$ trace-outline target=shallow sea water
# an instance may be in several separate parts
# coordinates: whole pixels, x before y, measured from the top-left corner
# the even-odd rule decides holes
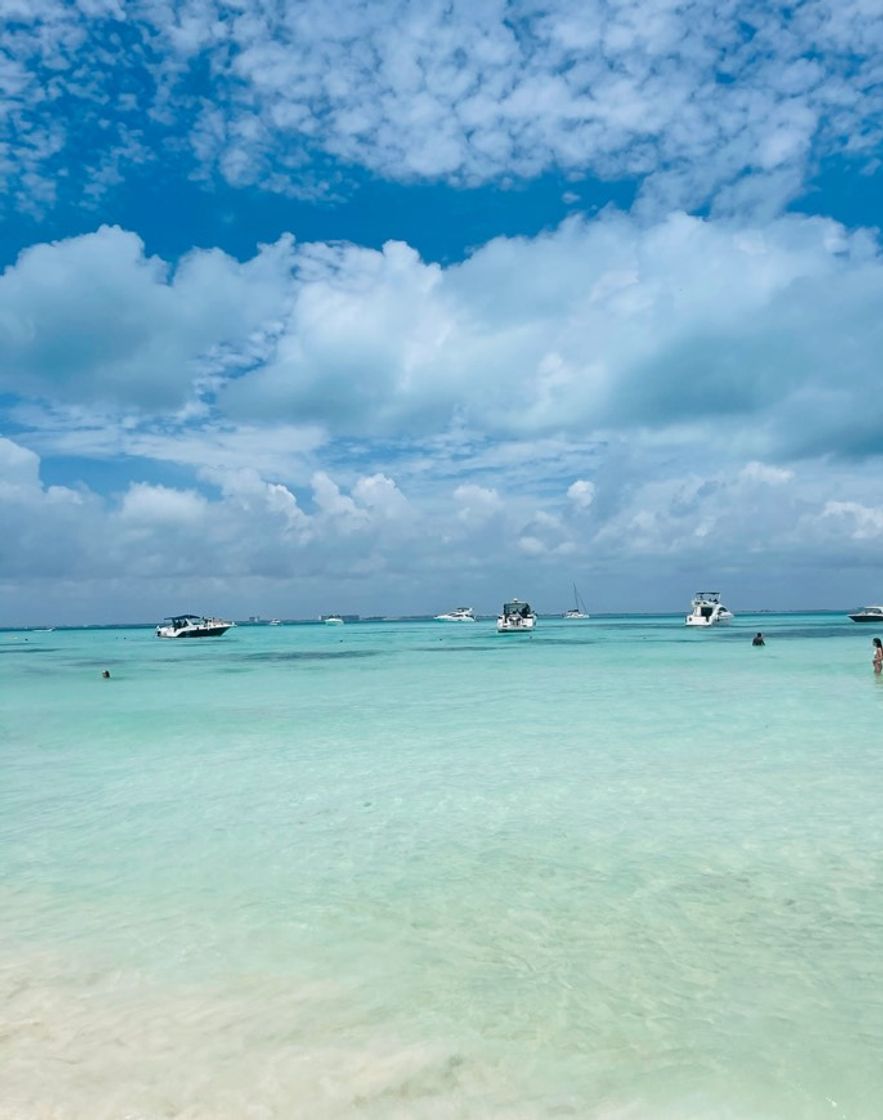
[[[149,630],[0,633],[0,1112],[1,1120],[276,1120],[280,1118],[688,1120],[877,1120],[883,1112],[883,682],[871,673],[870,632],[834,615],[759,616],[707,633],[688,632],[677,617],[541,621],[534,636],[496,636],[492,626],[425,623],[237,628],[218,641],[158,642]],[[765,650],[749,645],[755,629],[768,634]]]

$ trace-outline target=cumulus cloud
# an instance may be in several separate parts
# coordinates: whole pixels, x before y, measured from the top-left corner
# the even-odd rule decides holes
[[[535,238],[496,238],[456,265],[429,264],[400,242],[374,250],[347,244],[295,244],[286,236],[243,265],[217,251],[196,250],[175,267],[145,255],[139,238],[116,229],[31,248],[0,279],[0,339],[5,344],[0,389],[19,395],[16,422],[41,431],[41,449],[70,454],[141,455],[204,467],[238,464],[308,478],[317,466],[310,458],[328,440],[430,440],[456,430],[483,434],[495,443],[498,459],[526,440],[546,457],[560,454],[560,438],[603,443],[609,433],[679,431],[700,440],[727,434],[758,479],[772,483],[777,459],[827,453],[862,456],[882,451],[883,407],[876,387],[883,266],[875,237],[824,219],[790,216],[759,224],[695,218],[679,212],[655,223],[613,212],[591,221],[576,217]],[[578,490],[570,501],[588,500],[589,490]]]
[[[123,520],[136,524],[144,524],[162,529],[169,524],[191,525],[200,529],[207,510],[207,502],[203,496],[192,490],[179,490],[162,486],[137,483],[130,487],[124,495],[120,509],[120,516]]]
[[[753,571],[757,558],[816,560],[841,573],[873,562],[878,541],[877,471],[883,427],[877,368],[883,269],[875,236],[824,220],[793,216],[759,224],[673,215],[662,222],[609,212],[592,221],[576,218],[535,238],[499,238],[453,266],[427,264],[409,247],[278,243],[244,265],[205,251],[183,271],[146,256],[137,239],[116,230],[32,249],[0,279],[12,301],[0,303],[0,324],[11,360],[3,366],[4,388],[18,395],[7,414],[13,439],[0,443],[0,580],[125,578],[148,583],[263,580],[280,587],[296,572],[306,581],[371,580],[419,595],[438,580],[455,601],[471,601],[450,583],[499,569],[517,585],[590,583],[585,567],[615,583],[651,559],[657,572]],[[89,460],[116,458],[117,480],[105,494],[81,484],[46,485],[37,455],[65,459],[68,480]],[[95,252],[117,283],[70,293],[71,259],[88,266]],[[78,333],[83,321],[97,328],[112,307],[112,339],[95,341]],[[172,355],[158,389],[147,356]]]
[[[568,487],[567,496],[570,501],[576,508],[581,510],[588,509],[592,504],[595,494],[595,487],[592,482],[585,480],[576,480]]]
[[[0,343],[5,357],[0,372],[0,390],[52,401],[136,405],[146,409],[168,409],[184,403],[194,382],[254,362],[262,354],[263,336],[283,308],[292,264],[293,243],[287,236],[243,264],[217,250],[192,250],[173,268],[156,257],[147,257],[140,237],[115,227],[102,227],[95,233],[30,247],[0,277]]]
[[[573,219],[534,239],[496,239],[447,269],[425,263],[403,245],[389,244],[380,252],[349,246],[307,246],[298,258],[298,281],[274,351],[262,365],[220,389],[221,408],[231,417],[256,421],[270,416],[319,423],[340,434],[428,434],[453,424],[508,437],[666,427],[731,430],[752,457],[831,450],[860,454],[871,451],[883,417],[883,406],[875,405],[877,335],[883,288],[883,264],[873,237],[826,220],[791,216],[755,226],[676,215],[656,224],[613,213],[591,221]]]
[[[856,541],[873,540],[883,537],[883,507],[877,506],[871,507],[855,501],[830,501],[825,504],[821,517],[839,523],[843,531]]]
[[[499,494],[496,489],[481,486],[474,484],[462,484],[455,489],[453,496],[455,501],[459,506],[457,516],[464,523],[480,523],[486,521],[502,509],[503,504]]]
[[[0,170],[21,205],[51,204],[59,152],[77,152],[74,172],[94,196],[161,152],[174,159],[184,133],[198,175],[307,196],[332,189],[342,167],[358,166],[396,180],[441,179],[469,185],[510,176],[534,176],[549,168],[646,180],[649,194],[668,204],[693,205],[717,194],[730,207],[759,201],[753,179],[780,203],[799,188],[813,159],[834,151],[871,155],[880,139],[881,96],[876,66],[883,39],[880,7],[865,0],[807,0],[792,6],[747,7],[738,0],[673,4],[668,0],[565,0],[455,4],[407,0],[393,6],[361,0],[286,0],[278,5],[242,0],[232,7],[219,0],[138,0],[123,6],[109,0],[37,0],[27,3],[6,3],[11,32],[5,38],[0,97],[9,141]]]
[[[747,480],[774,486],[781,485],[790,481],[794,478],[794,471],[786,468],[772,466],[756,461],[751,461],[744,466],[740,473],[740,477]]]
[[[79,621],[167,614],[170,599],[204,609],[254,614],[253,594],[274,613],[310,614],[345,591],[346,608],[359,611],[427,610],[429,601],[464,598],[491,610],[500,604],[500,576],[548,609],[563,609],[572,578],[600,608],[671,608],[711,575],[743,601],[780,605],[805,606],[793,571],[806,572],[809,559],[825,576],[818,585],[842,602],[874,597],[872,583],[883,529],[876,471],[806,465],[789,480],[757,478],[756,464],[721,466],[705,473],[685,472],[672,462],[671,448],[659,448],[649,473],[647,459],[620,459],[617,473],[625,484],[609,503],[610,481],[599,481],[592,519],[572,503],[563,489],[543,497],[521,493],[517,475],[498,474],[498,488],[464,483],[452,492],[442,483],[413,502],[402,478],[383,472],[358,475],[348,480],[321,471],[299,491],[247,469],[205,471],[202,488],[135,482],[118,494],[100,495],[91,489],[45,486],[38,456],[15,441],[0,440],[0,616],[9,621],[45,618],[49,604],[59,620]],[[648,561],[653,563],[653,580],[642,580]]]

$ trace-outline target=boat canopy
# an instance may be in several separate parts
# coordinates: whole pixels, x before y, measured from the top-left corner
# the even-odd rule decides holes
[[[696,593],[695,599],[709,602],[719,602],[720,596],[720,592],[716,591],[710,591],[706,592],[700,591]]]
[[[516,599],[505,603],[503,607],[503,613],[504,617],[508,617],[512,615],[526,616],[532,613],[529,603],[523,602]]]
[[[191,620],[199,621],[203,619],[204,616],[192,614],[180,614],[172,616],[166,616],[164,621],[168,621],[177,622]]]

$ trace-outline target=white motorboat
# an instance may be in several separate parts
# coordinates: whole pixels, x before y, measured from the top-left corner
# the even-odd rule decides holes
[[[337,615],[331,615],[323,618],[322,621],[327,625],[344,625],[344,619]]]
[[[569,609],[564,612],[563,617],[566,620],[580,620],[589,619],[590,616],[574,582],[573,586],[574,598],[574,607]]]
[[[536,614],[528,603],[514,599],[508,602],[504,603],[502,611],[497,620],[497,633],[520,633],[533,631],[536,623]]]
[[[691,612],[686,616],[685,625],[693,627],[708,627],[718,624],[730,622],[735,616],[720,602],[720,592],[697,592],[692,601]]]
[[[277,626],[281,625],[281,621],[278,619],[272,619],[268,622],[270,626]]]
[[[872,622],[877,624],[883,626],[883,606],[879,605],[868,605],[855,613],[848,615],[853,622],[868,623]]]
[[[435,616],[435,620],[446,622],[475,622],[476,620],[473,608],[469,607],[456,607],[452,611]]]
[[[186,638],[217,637],[222,635],[235,624],[230,621],[214,618],[185,614],[187,615],[170,616],[164,620],[164,624],[157,626],[155,633],[158,638]]]

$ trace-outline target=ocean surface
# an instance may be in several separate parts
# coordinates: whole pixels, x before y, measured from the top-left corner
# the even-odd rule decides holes
[[[220,640],[160,641],[145,629],[0,633],[0,1119],[7,1120],[276,1120],[282,1118],[393,1120],[880,1120],[883,1109],[883,681],[871,673],[871,630],[837,615],[760,615],[708,632],[686,631],[680,618],[595,618],[585,622],[541,621],[534,635],[495,635],[492,624],[393,623],[235,628]],[[749,643],[758,628],[768,636],[763,650]]]

